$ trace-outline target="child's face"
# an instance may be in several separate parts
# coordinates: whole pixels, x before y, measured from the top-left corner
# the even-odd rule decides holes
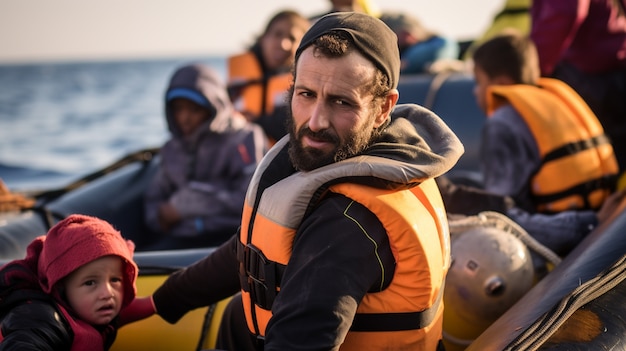
[[[488,76],[478,65],[474,65],[473,70],[474,71],[475,85],[473,91],[476,101],[479,106],[483,112],[486,112],[486,99],[487,89],[492,83],[491,79]]]
[[[70,305],[81,319],[93,325],[102,325],[110,323],[113,318],[116,317],[121,309],[124,295],[123,282],[123,262],[121,258],[116,256],[104,256],[82,266],[70,274],[65,281],[65,286],[66,296]]]
[[[209,119],[209,110],[190,100],[178,98],[171,101],[171,107],[174,118],[181,132],[185,136],[187,136],[194,132],[202,123]]]

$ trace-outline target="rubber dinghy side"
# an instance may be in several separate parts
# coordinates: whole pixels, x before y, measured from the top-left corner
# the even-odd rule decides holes
[[[623,235],[626,228],[626,199],[622,202],[610,219],[591,233],[555,268],[478,337],[466,350],[470,351],[511,350],[626,350],[626,328],[622,316],[626,315],[626,306],[623,302],[626,295],[626,284],[624,280],[626,273],[625,261],[626,245]],[[585,328],[581,327],[581,323],[589,323]]]
[[[21,258],[25,255],[27,246],[34,238],[47,232],[48,228],[42,216],[33,211],[28,211],[17,215],[2,225],[0,225],[0,261],[5,261]]]

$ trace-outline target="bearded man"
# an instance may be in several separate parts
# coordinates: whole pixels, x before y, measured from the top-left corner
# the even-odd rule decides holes
[[[450,263],[449,238],[445,210],[434,178],[448,171],[462,154],[463,148],[457,137],[435,114],[416,105],[397,105],[400,62],[396,36],[381,20],[364,14],[341,12],[321,17],[305,35],[296,53],[293,85],[290,92],[290,133],[274,145],[257,168],[247,191],[239,233],[206,258],[171,276],[152,296],[158,314],[172,324],[192,309],[209,305],[241,291],[229,304],[224,314],[217,348],[233,350],[436,350],[442,346],[442,294],[445,275]]]

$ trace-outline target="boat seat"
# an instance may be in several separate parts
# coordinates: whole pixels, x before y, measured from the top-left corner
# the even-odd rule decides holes
[[[404,75],[400,78],[398,87],[399,93],[399,103],[414,103],[425,107],[436,113],[457,135],[465,147],[465,151],[455,166],[448,172],[447,176],[456,183],[481,187],[482,181],[479,165],[480,161],[479,155],[481,132],[486,116],[478,106],[473,93],[475,82],[473,76],[467,73],[457,72],[443,72],[436,75],[419,74],[415,75]]]

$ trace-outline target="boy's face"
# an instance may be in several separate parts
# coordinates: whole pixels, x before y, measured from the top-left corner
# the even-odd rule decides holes
[[[187,136],[191,134],[203,123],[209,119],[209,110],[201,106],[190,100],[181,98],[177,98],[170,102],[173,115],[176,122],[183,136]]]
[[[120,257],[114,256],[104,256],[82,266],[73,272],[65,279],[64,284],[67,299],[70,305],[81,319],[93,325],[104,325],[109,323],[117,316],[121,309],[124,296],[123,277],[123,261]]]
[[[486,112],[486,95],[488,87],[493,84],[492,81],[484,71],[478,65],[474,65],[473,69],[475,81],[475,85],[473,91],[476,101],[479,106],[483,112]]]
[[[514,80],[508,76],[502,74],[491,77],[478,65],[474,65],[473,70],[474,74],[475,84],[473,91],[477,104],[481,108],[483,112],[487,113],[487,91],[490,86],[499,85],[509,85],[516,84]]]

